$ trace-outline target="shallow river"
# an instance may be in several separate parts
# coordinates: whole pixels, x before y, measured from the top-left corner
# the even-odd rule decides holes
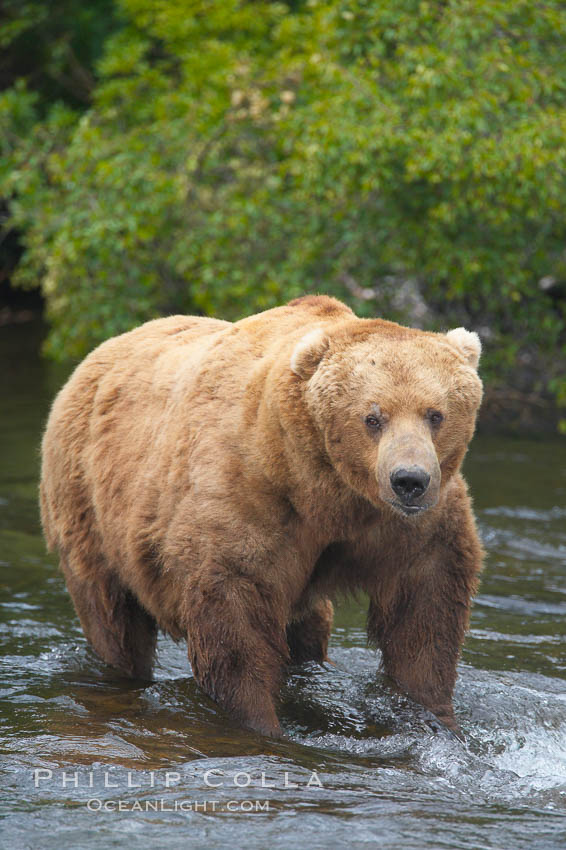
[[[280,712],[287,738],[277,743],[238,729],[194,684],[183,647],[161,638],[155,681],[144,688],[115,677],[87,646],[54,558],[46,554],[39,529],[36,497],[39,438],[50,400],[66,373],[33,354],[39,331],[33,324],[0,328],[0,498],[2,771],[0,846],[8,848],[102,848],[141,845],[153,848],[361,848],[483,848],[555,850],[566,846],[566,440],[533,442],[477,437],[465,464],[488,557],[460,667],[454,705],[467,741],[465,746],[447,733],[435,733],[408,702],[391,692],[379,673],[379,656],[365,646],[363,599],[338,606],[330,654],[337,666],[305,666],[288,678]]]

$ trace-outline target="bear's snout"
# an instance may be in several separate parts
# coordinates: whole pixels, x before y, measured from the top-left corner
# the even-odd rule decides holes
[[[377,468],[377,474],[380,498],[406,516],[420,514],[436,505],[438,501],[441,481],[441,472],[436,451],[431,438],[424,428],[417,430],[414,423],[407,420],[403,422],[393,423],[380,441]]]
[[[406,468],[398,468],[392,471],[390,475],[390,481],[392,489],[399,498],[403,505],[409,507],[417,506],[419,501],[426,491],[430,483],[431,477],[422,467],[414,465]]]

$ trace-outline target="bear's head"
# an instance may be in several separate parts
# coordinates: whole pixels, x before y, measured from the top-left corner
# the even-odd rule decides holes
[[[459,468],[474,430],[476,415],[482,398],[482,385],[477,373],[481,344],[477,335],[460,327],[445,334],[423,332],[380,320],[355,321],[334,329],[316,328],[308,332],[295,346],[291,360],[291,369],[304,384],[304,397],[312,420],[321,437],[326,453],[338,475],[347,485],[377,506],[385,504],[405,516],[420,515],[438,502],[442,489]]]

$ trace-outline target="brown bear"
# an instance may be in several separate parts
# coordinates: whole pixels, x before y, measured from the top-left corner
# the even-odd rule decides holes
[[[347,306],[327,296],[308,296],[234,323],[209,318],[177,316],[155,320],[100,345],[79,365],[53,404],[43,442],[41,493],[42,521],[48,545],[58,551],[68,587],[87,637],[101,657],[127,675],[146,678],[151,672],[158,628],[186,641],[194,675],[203,690],[247,727],[273,735],[281,734],[275,704],[282,675],[289,663],[326,660],[335,594],[360,589],[369,594],[368,639],[381,649],[385,672],[403,690],[456,730],[452,701],[457,661],[481,567],[482,552],[460,466],[473,432],[482,390],[476,370],[481,347],[477,335],[460,328],[445,334],[409,329],[381,319],[359,319]]]

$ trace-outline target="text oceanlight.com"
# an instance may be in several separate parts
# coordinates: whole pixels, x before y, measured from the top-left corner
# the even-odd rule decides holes
[[[278,775],[242,770],[230,772],[219,768],[200,769],[194,766],[187,770],[129,771],[107,769],[87,770],[36,768],[33,772],[33,781],[36,788],[45,790],[49,788],[65,789],[81,797],[89,812],[162,812],[200,813],[233,812],[244,813],[269,812],[278,791],[295,790],[306,793],[324,787],[316,771],[283,771]],[[181,798],[172,796],[180,791],[191,794]],[[239,790],[246,799],[233,799],[232,795],[237,796]],[[139,796],[133,796],[131,790],[138,790]],[[167,794],[159,795],[160,788],[166,790]],[[108,795],[106,790],[111,789],[115,794]],[[166,789],[175,789],[172,793]]]
[[[98,798],[92,798],[87,801],[86,806],[89,811],[94,812],[192,812],[211,813],[224,811],[235,812],[270,812],[270,800],[262,800],[192,800],[188,799],[176,800],[167,800],[163,798],[126,800],[105,800]]]

